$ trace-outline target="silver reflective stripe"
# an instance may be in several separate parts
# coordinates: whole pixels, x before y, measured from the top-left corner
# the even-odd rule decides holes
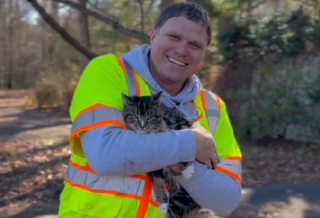
[[[206,110],[205,108],[206,115],[210,129],[211,134],[214,135],[215,128],[216,128],[220,112],[219,112],[218,108],[218,104],[214,95],[214,94],[206,90],[203,90],[203,92],[205,100],[206,106]]]
[[[224,158],[220,158],[220,161],[218,165],[216,166],[222,167],[222,168],[227,170],[235,174],[242,180],[242,166],[240,160],[231,160]]]
[[[205,112],[206,110],[206,115],[209,116],[213,116],[218,117],[219,115],[219,111],[214,109],[206,109]]]
[[[79,114],[75,119],[72,124],[71,131],[72,132],[77,128],[92,124],[99,121],[106,120],[116,120],[121,122],[124,123],[121,110],[111,107],[104,106],[100,106],[95,108],[88,111],[85,111]]]
[[[99,190],[106,190],[118,192],[126,194],[133,194],[138,196],[142,195],[144,184],[144,180],[136,178],[127,177],[123,176],[100,176],[96,174],[91,173],[87,171],[77,169],[75,166],[69,165],[66,171],[65,176],[71,183],[84,185],[90,189]]]
[[[133,96],[137,96],[137,88],[138,88],[136,83],[134,79],[134,77],[127,62],[125,60],[121,59],[123,62],[123,63],[125,70],[125,75],[128,87],[129,93],[129,95]]]

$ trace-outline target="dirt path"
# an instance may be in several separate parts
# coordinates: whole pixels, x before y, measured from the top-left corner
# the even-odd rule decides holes
[[[56,114],[48,110],[44,110],[40,111],[35,109],[27,110],[14,107],[10,107],[6,108],[0,108],[0,138],[5,139],[23,138],[36,137],[44,137],[67,136],[70,131],[70,119],[67,117],[60,114]]]
[[[49,109],[42,110],[32,109],[28,109],[28,96],[32,92],[29,90],[14,90],[10,91],[6,90],[0,90],[0,138],[5,139],[13,138],[36,137],[51,137],[64,135],[68,135],[70,128],[70,121],[67,114],[57,113],[58,112],[53,113],[53,111]]]
[[[47,110],[29,110],[23,109],[23,97],[18,95],[7,97],[0,90],[0,218],[52,218],[56,217],[59,195],[62,188],[63,173],[67,163],[70,150],[67,144],[67,139],[70,129],[70,122],[67,116]],[[248,146],[247,144],[242,148],[243,156],[243,190],[241,202],[238,208],[229,218],[320,218],[320,153],[318,148],[308,147],[303,147],[299,144],[278,142],[272,142],[276,144],[268,147]],[[215,217],[210,211],[204,210],[198,218],[211,218]]]

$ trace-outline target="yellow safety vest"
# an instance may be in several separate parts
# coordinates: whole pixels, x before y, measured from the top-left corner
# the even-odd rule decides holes
[[[72,127],[69,140],[72,152],[65,175],[64,184],[64,188],[60,196],[59,218],[74,218],[95,217],[112,218],[116,217],[135,218],[163,218],[164,216],[159,213],[158,206],[152,186],[151,180],[148,174],[144,173],[126,176],[99,176],[90,167],[83,153],[80,138],[81,132],[94,128],[106,125],[115,125],[121,128],[127,128],[126,125],[113,117],[108,117],[109,108],[121,110],[123,107],[120,92],[127,94],[141,96],[150,95],[150,90],[140,75],[133,71],[133,69],[125,63],[118,57],[112,54],[108,54],[96,58],[89,63],[82,75],[75,91],[70,109],[70,114],[72,122]],[[219,112],[222,101],[215,95],[205,90],[201,90],[193,101],[196,107],[198,114],[197,121],[206,129],[214,135],[220,113]],[[217,148],[218,155],[224,157],[226,161],[241,161],[241,154],[237,144],[233,142],[232,146]],[[229,175],[241,183],[241,176],[233,170],[218,166],[216,169]]]

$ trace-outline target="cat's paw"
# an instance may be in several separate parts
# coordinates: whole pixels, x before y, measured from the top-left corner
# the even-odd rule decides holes
[[[168,203],[162,203],[161,205],[160,203],[159,210],[160,214],[165,215],[167,213],[168,209]]]
[[[189,178],[193,177],[194,173],[194,165],[192,164],[190,164],[187,168],[182,171],[182,174],[185,179],[191,179]]]

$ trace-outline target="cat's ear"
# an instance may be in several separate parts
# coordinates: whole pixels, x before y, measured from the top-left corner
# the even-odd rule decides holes
[[[163,91],[161,91],[153,95],[154,101],[156,102],[160,102],[161,96]]]
[[[131,99],[129,98],[130,97],[121,92],[121,94],[122,100],[124,105],[127,105],[132,103]]]

